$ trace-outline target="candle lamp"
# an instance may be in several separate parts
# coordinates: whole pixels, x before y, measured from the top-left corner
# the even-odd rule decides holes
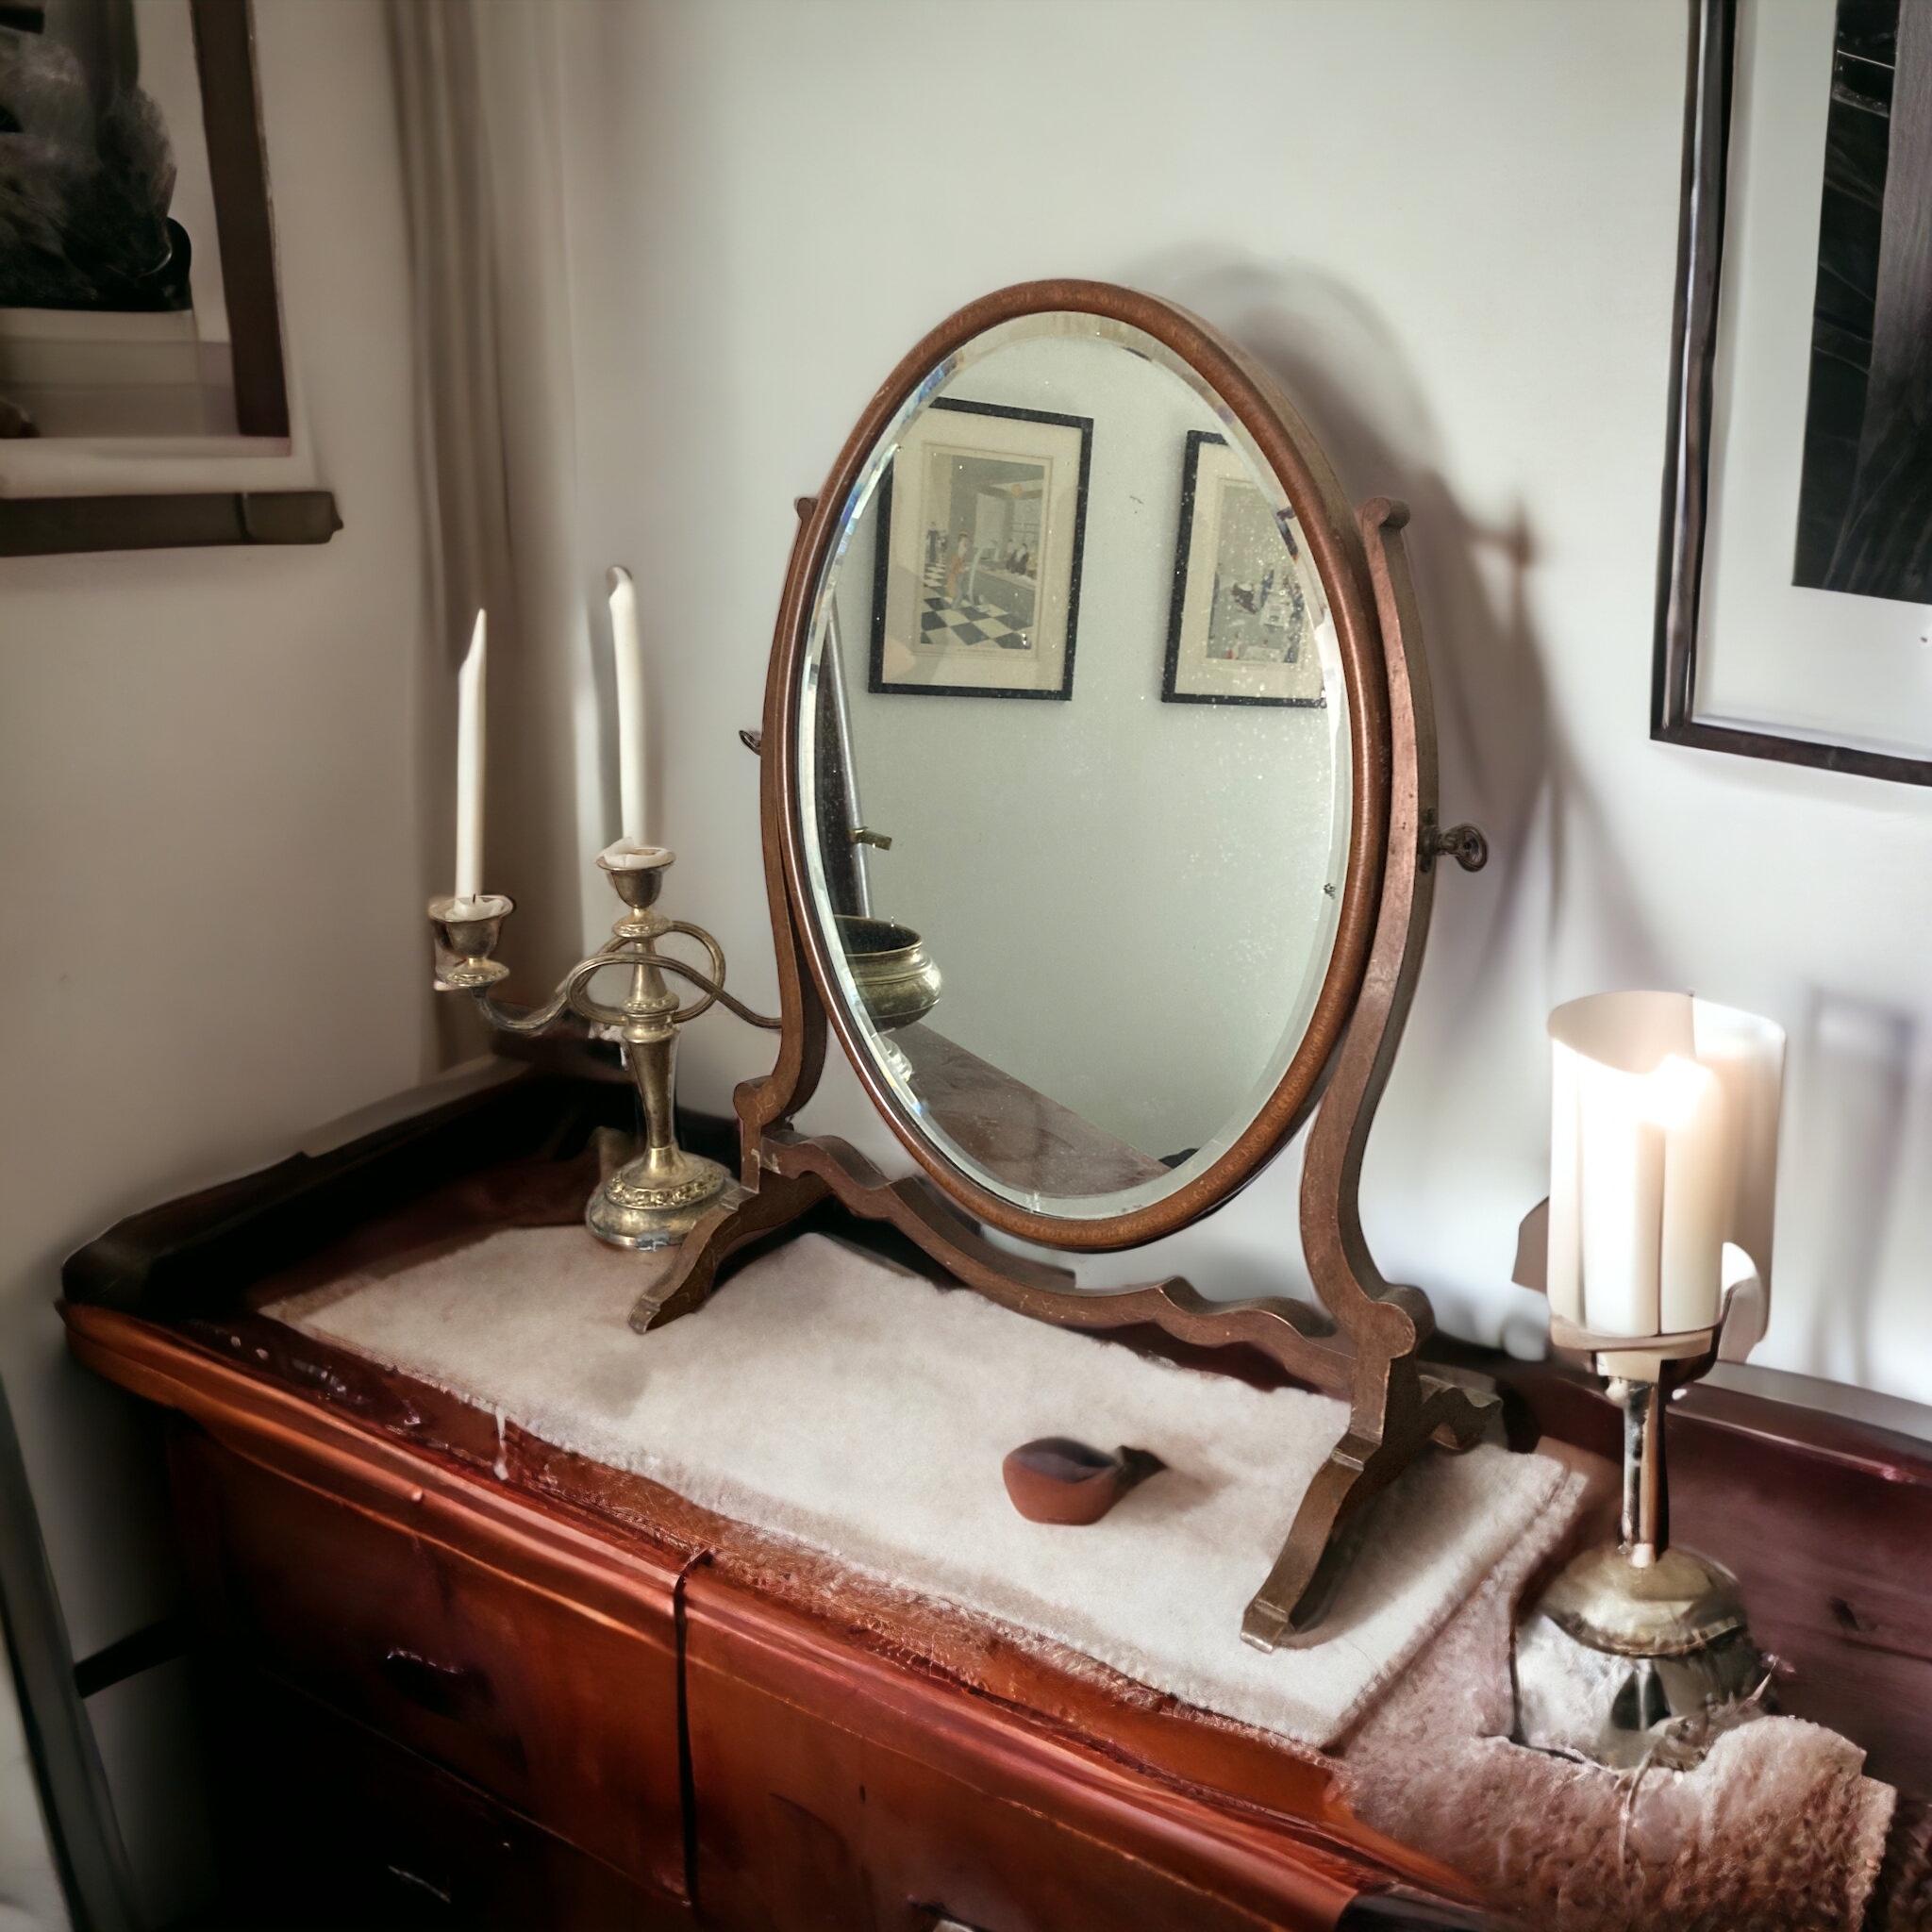
[[[1720,1357],[1740,1360],[1762,1334],[1767,1314],[1784,1033],[1767,1021],[1686,995],[1632,991],[1599,995],[1557,1008],[1549,1022],[1553,1058],[1551,1197],[1525,1221],[1517,1278],[1548,1293],[1552,1344],[1588,1358],[1624,1414],[1621,1540],[1582,1553],[1555,1579],[1518,1635],[1519,1712],[1526,1741],[1537,1742],[1535,1711],[1547,1704],[1544,1666],[1573,1686],[1588,1683],[1597,1703],[1590,1734],[1560,1740],[1613,1765],[1637,1765],[1661,1745],[1694,1751],[1701,1724],[1762,1687],[1767,1667],[1751,1639],[1737,1580],[1718,1563],[1670,1543],[1664,1450],[1666,1410],[1672,1394],[1708,1371]]]
[[[744,1191],[721,1164],[680,1148],[675,1128],[675,1031],[717,1004],[762,1029],[777,1029],[780,1021],[756,1012],[724,989],[725,958],[716,940],[701,926],[666,916],[657,905],[675,855],[666,848],[619,841],[597,858],[624,907],[607,943],[573,967],[542,1006],[521,1009],[498,1003],[494,992],[509,970],[492,956],[513,902],[504,894],[438,898],[427,908],[437,944],[435,981],[438,991],[468,993],[491,1027],[509,1034],[537,1035],[580,1021],[615,1029],[634,1084],[643,1122],[643,1152],[607,1177],[589,1201],[585,1220],[591,1232],[609,1245],[641,1250],[675,1245],[709,1209],[741,1199]],[[663,952],[660,941],[681,934],[705,949],[708,972]],[[602,974],[620,971],[629,975],[623,997],[613,1003],[592,997],[592,982]],[[667,984],[666,975],[690,983],[699,994],[688,1003]]]

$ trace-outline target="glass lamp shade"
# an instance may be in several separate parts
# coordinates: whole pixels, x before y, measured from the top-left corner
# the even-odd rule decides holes
[[[1712,1330],[1720,1324],[1728,1292],[1753,1277],[1768,1301],[1785,1034],[1769,1020],[1685,994],[1637,991],[1596,994],[1560,1006],[1549,1017],[1553,1061],[1552,1161],[1546,1284],[1553,1317],[1589,1335],[1637,1341]]]

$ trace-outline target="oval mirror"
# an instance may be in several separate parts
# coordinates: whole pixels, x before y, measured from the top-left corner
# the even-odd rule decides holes
[[[1171,1230],[1224,1200],[1307,1116],[1359,983],[1381,864],[1387,779],[1382,675],[1354,523],[1321,451],[1268,380],[1192,317],[1158,300],[1103,285],[1055,282],[1008,291],[964,309],[917,348],[880,392],[835,470],[822,560],[792,600],[779,722],[791,816],[782,843],[814,977],[865,1086],[913,1155],[962,1205],[993,1226],[1062,1247],[1111,1248]]]

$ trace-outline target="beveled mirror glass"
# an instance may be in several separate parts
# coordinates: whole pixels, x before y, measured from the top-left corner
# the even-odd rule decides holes
[[[860,457],[805,618],[791,713],[796,850],[814,954],[837,1024],[871,1092],[918,1158],[986,1220],[1082,1247],[1139,1237],[1158,1205],[1191,1195],[1200,1212],[1240,1182],[1305,1112],[1334,1039],[1318,1022],[1359,963],[1337,958],[1354,847],[1357,722],[1336,612],[1358,596],[1307,434],[1211,337],[1192,338],[1178,312],[1141,298],[1141,317],[1072,306],[1012,314],[939,348]]]

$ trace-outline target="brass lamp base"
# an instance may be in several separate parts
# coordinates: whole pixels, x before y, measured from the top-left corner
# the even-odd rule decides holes
[[[1701,1757],[1711,1719],[1755,1696],[1766,1681],[1767,1664],[1749,1635],[1738,1584],[1723,1567],[1683,1549],[1666,1548],[1650,1563],[1636,1562],[1618,1545],[1603,1545],[1581,1554],[1556,1578],[1531,1615],[1554,1627],[1527,1645],[1519,1640],[1519,1705],[1525,1714],[1536,1698],[1526,1659],[1533,1653],[1568,1684],[1567,1703],[1586,1694],[1593,1706],[1583,1734],[1558,1740],[1538,1738],[1526,1724],[1524,1742],[1563,1742],[1611,1767],[1635,1768],[1657,1757],[1679,1765]]]
[[[1750,1638],[1738,1581],[1720,1565],[1668,1542],[1663,1424],[1669,1387],[1711,1338],[1665,1336],[1648,1341],[1652,1355],[1598,1349],[1596,1360],[1624,1413],[1624,1474],[1621,1543],[1589,1549],[1564,1568],[1518,1631],[1515,1660],[1519,1739],[1524,1743],[1583,1755],[1622,1770],[1659,1761],[1681,1770],[1698,1762],[1719,1731],[1763,1709],[1768,1665]]]
[[[1744,1628],[1745,1614],[1736,1580],[1721,1566],[1679,1547],[1668,1547],[1648,1563],[1636,1561],[1616,1544],[1603,1544],[1579,1555],[1554,1581],[1539,1605],[1542,1612],[1578,1641],[1595,1650],[1626,1657],[1681,1657],[1704,1651]]]
[[[705,1214],[720,1205],[735,1205],[748,1193],[720,1163],[675,1147],[652,1150],[611,1174],[590,1198],[585,1214],[586,1225],[598,1240],[619,1248],[642,1251],[678,1245]]]

